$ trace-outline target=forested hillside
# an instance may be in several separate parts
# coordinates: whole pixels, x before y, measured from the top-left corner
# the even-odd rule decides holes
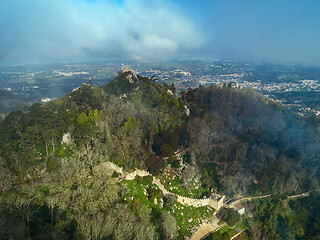
[[[299,192],[317,188],[318,184],[320,152],[319,122],[315,122],[311,119],[307,119],[251,90],[226,87],[222,88],[213,86],[206,88],[200,88],[181,94],[190,107],[191,111],[191,116],[188,126],[190,134],[190,146],[197,155],[194,159],[196,165],[203,166],[210,164],[215,166],[218,181],[215,184],[226,194],[238,194],[236,193],[255,195],[259,193],[282,193]]]
[[[250,90],[242,90],[229,87],[202,87],[176,95],[174,86],[161,85],[149,79],[128,71],[121,74],[111,82],[101,87],[94,87],[88,82],[64,97],[46,104],[35,104],[26,111],[11,112],[0,124],[0,239],[180,239],[191,235],[192,226],[198,224],[212,212],[204,208],[194,208],[182,206],[173,198],[165,197],[149,177],[138,177],[130,181],[119,179],[118,173],[108,174],[104,169],[105,163],[111,162],[126,170],[143,169],[158,177],[164,185],[177,194],[200,198],[209,196],[213,191],[230,197],[236,194],[248,196],[270,193],[274,195],[295,193],[317,189],[319,181],[319,164],[320,142],[318,122],[302,117]],[[264,236],[271,239],[270,235],[258,227]],[[177,157],[177,152],[183,153],[181,162]],[[314,227],[314,236],[320,230]],[[312,201],[305,203],[313,207]]]

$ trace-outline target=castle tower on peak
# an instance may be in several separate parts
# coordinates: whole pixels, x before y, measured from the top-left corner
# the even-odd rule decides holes
[[[130,68],[132,67],[123,65],[121,68],[121,72],[120,70],[118,73],[119,76],[125,73],[130,73],[126,75],[128,76],[127,77],[130,83],[137,81],[138,81],[138,78],[134,70]]]
[[[134,69],[133,71],[130,66],[125,66],[124,64],[121,68],[120,74],[121,72],[121,74],[126,72],[130,72],[134,73]]]

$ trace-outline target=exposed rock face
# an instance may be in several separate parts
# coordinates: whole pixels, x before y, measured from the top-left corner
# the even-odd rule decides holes
[[[62,138],[61,144],[65,144],[64,143],[68,145],[72,142],[71,134],[69,133],[65,133]]]
[[[133,83],[138,80],[137,75],[136,77],[135,73],[132,73],[130,74],[126,77],[130,83]]]
[[[173,95],[174,95],[172,91],[169,89],[167,91],[168,94]]]
[[[189,116],[190,115],[190,111],[188,107],[186,106],[188,105],[184,105],[186,115]]]

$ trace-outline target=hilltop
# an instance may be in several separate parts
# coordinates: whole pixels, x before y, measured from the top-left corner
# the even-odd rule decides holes
[[[319,184],[319,172],[320,140],[319,127],[310,119],[303,117],[254,91],[223,86],[201,87],[176,95],[174,85],[161,85],[150,79],[136,74],[132,69],[123,68],[115,79],[100,87],[92,87],[91,82],[85,83],[64,97],[45,104],[35,104],[25,112],[18,111],[10,113],[0,124],[0,173],[1,189],[0,230],[5,238],[19,238],[40,239],[50,236],[55,239],[158,239],[173,239],[191,235],[193,229],[205,221],[209,221],[215,209],[204,207],[185,206],[174,197],[166,197],[162,186],[177,196],[206,199],[215,194],[230,198],[234,196],[256,196],[267,194],[275,196],[299,193],[317,189]],[[289,219],[287,223],[280,224],[295,236],[304,237],[306,233],[297,232],[291,221],[307,230],[313,228],[313,236],[319,233],[319,229],[312,224],[308,216],[303,215],[303,221]],[[135,170],[148,171],[148,175],[123,180],[120,173],[106,168],[112,163],[127,172]],[[268,238],[281,237],[278,233],[267,233],[257,218],[251,226],[247,226],[249,232],[256,232]],[[319,196],[311,195],[312,202],[298,204],[312,206]],[[157,184],[150,178],[150,174],[158,179]],[[298,200],[290,200],[296,204]],[[260,215],[268,214],[260,211]]]

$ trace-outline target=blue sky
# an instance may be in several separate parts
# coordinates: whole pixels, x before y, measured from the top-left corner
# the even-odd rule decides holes
[[[320,1],[312,0],[215,0],[210,1],[178,0],[43,0],[0,0],[0,63],[25,63],[55,61],[76,61],[90,59],[164,60],[179,57],[209,57],[224,58],[258,62],[320,65]]]

